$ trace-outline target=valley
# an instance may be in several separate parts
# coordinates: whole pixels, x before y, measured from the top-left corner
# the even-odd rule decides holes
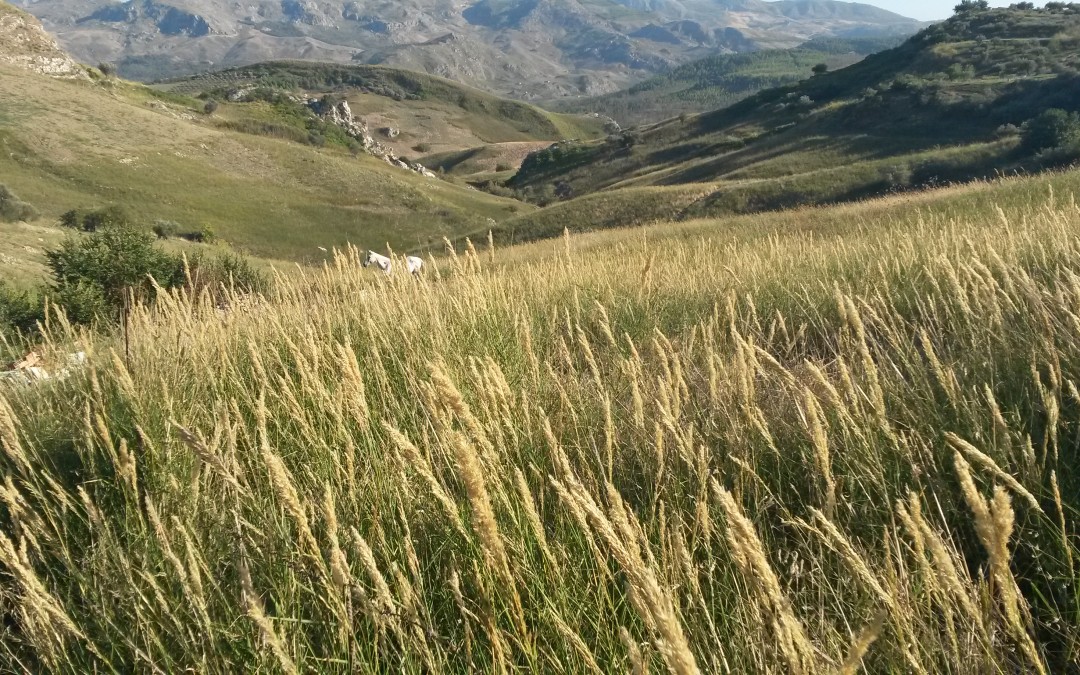
[[[486,49],[515,51],[514,30],[560,49],[581,38],[590,61],[529,61],[537,78],[559,72],[603,80],[592,92],[547,88],[545,106],[500,94],[499,77],[459,78],[459,38],[428,40],[425,64],[406,41],[396,54],[414,70],[348,57],[336,42],[343,20],[380,35],[424,37],[438,25],[412,5],[291,1],[275,5],[40,2],[70,43],[124,54],[121,69],[72,59],[31,15],[0,4],[0,672],[541,673],[791,673],[1075,673],[1080,664],[1080,4],[994,8],[964,0],[952,18],[902,38],[893,16],[859,4],[746,0],[506,1],[437,5],[441,19],[481,26]],[[265,34],[228,67],[141,84],[121,75],[193,63],[191,38],[209,61],[236,47],[235,15]],[[610,71],[611,54],[652,63],[605,31],[631,29],[677,63]],[[691,58],[675,42],[720,37],[758,51]],[[281,44],[333,51],[338,62],[281,57]],[[391,255],[388,269],[361,265],[367,248]],[[849,35],[793,39],[808,24]]]

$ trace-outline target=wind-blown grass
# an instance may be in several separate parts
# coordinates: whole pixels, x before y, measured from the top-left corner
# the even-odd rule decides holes
[[[754,233],[714,223],[601,234],[449,258],[424,280],[373,278],[345,254],[325,269],[281,280],[270,298],[222,313],[195,298],[172,295],[132,313],[129,348],[55,324],[49,330],[52,350],[77,342],[90,351],[92,367],[81,375],[31,390],[5,390],[0,407],[4,509],[0,523],[0,664],[4,669],[64,672],[100,670],[347,672],[502,671],[844,672],[1066,672],[1080,659],[1080,588],[1076,574],[1080,401],[1080,206],[1045,195],[1038,203],[1006,203],[989,218],[922,209],[879,229],[853,205],[819,213],[804,227],[759,215]]]

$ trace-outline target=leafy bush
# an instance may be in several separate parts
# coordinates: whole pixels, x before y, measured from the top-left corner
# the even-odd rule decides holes
[[[126,223],[106,225],[90,231],[85,235],[69,237],[58,248],[46,252],[47,264],[54,278],[53,292],[57,303],[65,309],[72,320],[87,323],[99,318],[115,318],[130,292],[142,300],[151,297],[152,290],[151,277],[164,287],[174,286],[183,281],[180,259],[156,248],[154,235]]]
[[[0,221],[7,222],[27,221],[36,219],[39,216],[37,210],[29,204],[20,200],[11,190],[4,185],[0,183]]]
[[[216,100],[211,98],[206,101],[203,107],[204,114],[210,115],[214,113],[218,108],[219,104]]]
[[[1031,154],[1049,149],[1067,148],[1080,145],[1080,114],[1056,108],[1052,108],[1044,111],[1036,117],[1028,121],[1024,126],[1022,147]]]

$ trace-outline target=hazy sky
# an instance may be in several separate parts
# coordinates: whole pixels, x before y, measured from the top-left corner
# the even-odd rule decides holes
[[[922,20],[938,20],[946,18],[953,13],[953,8],[960,0],[857,0],[864,3],[881,7],[905,16]],[[996,7],[1006,7],[1016,0],[991,0],[990,5]],[[1040,1],[1035,3],[1038,7],[1044,3]]]

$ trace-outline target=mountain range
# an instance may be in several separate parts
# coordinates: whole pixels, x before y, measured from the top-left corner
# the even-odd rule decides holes
[[[35,15],[74,57],[86,63],[112,62],[126,78],[151,80],[275,59],[299,59],[386,65],[427,72],[525,101],[608,93],[676,65],[712,54],[792,47],[814,37],[851,37],[911,34],[921,26],[918,22],[868,5],[821,0],[449,0],[253,0],[245,3],[216,0],[22,0],[18,6]]]

